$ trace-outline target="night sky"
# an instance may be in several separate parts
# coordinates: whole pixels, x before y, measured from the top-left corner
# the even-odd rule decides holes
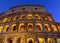
[[[3,12],[8,11],[6,10],[10,10],[8,9],[14,6],[22,5],[29,4],[35,4],[44,6],[47,11],[52,14],[52,15],[56,22],[60,22],[60,0],[0,0],[0,13]]]

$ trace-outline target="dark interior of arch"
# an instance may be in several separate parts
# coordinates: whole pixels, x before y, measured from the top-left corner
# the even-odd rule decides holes
[[[32,39],[31,41],[30,39],[28,43],[33,43]]]
[[[13,29],[14,32],[16,30],[16,26],[14,26]]]

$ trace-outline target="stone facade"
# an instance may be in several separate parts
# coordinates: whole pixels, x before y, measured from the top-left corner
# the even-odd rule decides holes
[[[1,13],[0,16],[0,43],[60,43],[60,33],[59,35],[60,31],[60,23],[55,22],[55,21],[52,17],[52,15],[46,11],[46,10],[43,6],[37,5],[22,5],[14,7],[11,8],[6,12]]]

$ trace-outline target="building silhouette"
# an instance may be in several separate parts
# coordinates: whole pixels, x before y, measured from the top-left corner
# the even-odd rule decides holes
[[[11,8],[7,11],[0,14],[0,43],[60,43],[60,23],[58,23],[53,19],[51,14],[47,12],[45,8],[43,7],[45,6],[37,5],[19,5],[21,6],[16,6]]]

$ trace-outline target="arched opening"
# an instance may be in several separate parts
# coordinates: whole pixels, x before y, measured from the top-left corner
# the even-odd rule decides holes
[[[38,8],[35,8],[36,11]]]
[[[36,14],[35,17],[36,20],[40,19],[40,18],[39,14]]]
[[[57,26],[59,31],[60,31],[60,25]]]
[[[31,41],[30,39],[28,43],[33,43],[32,39]]]
[[[17,24],[12,24],[12,27],[11,31],[16,31],[17,30],[16,25]]]
[[[34,24],[30,23],[28,25],[28,31],[32,31],[33,29],[33,25]]]
[[[0,26],[0,32],[2,32],[3,26]]]
[[[24,38],[22,37],[20,38],[18,38],[17,43],[24,43]]]
[[[14,32],[16,30],[16,26],[14,26],[13,29]]]
[[[55,43],[54,39],[52,38],[48,38],[48,43]]]
[[[12,21],[12,17],[9,17],[7,21]]]
[[[47,31],[48,31],[48,27],[46,26],[44,26]]]
[[[22,22],[19,26],[19,30],[22,31],[24,31],[25,27],[25,24],[23,23]]]
[[[32,19],[33,15],[32,17],[32,14],[28,14],[28,19]]]
[[[50,28],[51,27],[47,24],[44,24],[45,30],[47,31],[51,31]]]
[[[25,19],[25,16],[22,16],[22,19]]]
[[[20,30],[24,31],[25,27],[24,25],[21,25]]]
[[[42,30],[42,24],[38,23],[36,25],[36,29],[38,30]]]
[[[14,20],[18,20],[20,18],[16,15],[14,18]]]
[[[9,43],[12,43],[12,40],[9,40]]]
[[[48,20],[47,19],[45,15],[42,15],[42,19],[44,20]]]
[[[9,29],[9,27],[7,27],[6,31],[10,30]]]
[[[25,19],[25,15],[21,15],[20,18],[21,19]]]
[[[8,40],[8,43],[13,43],[13,40],[10,38],[6,40]]]
[[[52,24],[51,26],[52,26],[53,31],[58,32],[57,27],[56,29],[56,25]]]
[[[37,27],[37,30],[41,30],[41,28],[38,24],[36,27]]]
[[[21,43],[20,40],[21,42],[21,38],[18,38],[17,43]]]
[[[34,39],[33,38],[29,38],[27,39],[28,43],[34,43]]]
[[[48,20],[51,21],[53,20],[51,16],[48,16]]]
[[[44,38],[38,38],[38,43],[46,43]]]
[[[9,29],[9,25],[6,25],[4,29],[4,32],[7,32]]]
[[[4,18],[3,22],[6,22],[8,18]]]

